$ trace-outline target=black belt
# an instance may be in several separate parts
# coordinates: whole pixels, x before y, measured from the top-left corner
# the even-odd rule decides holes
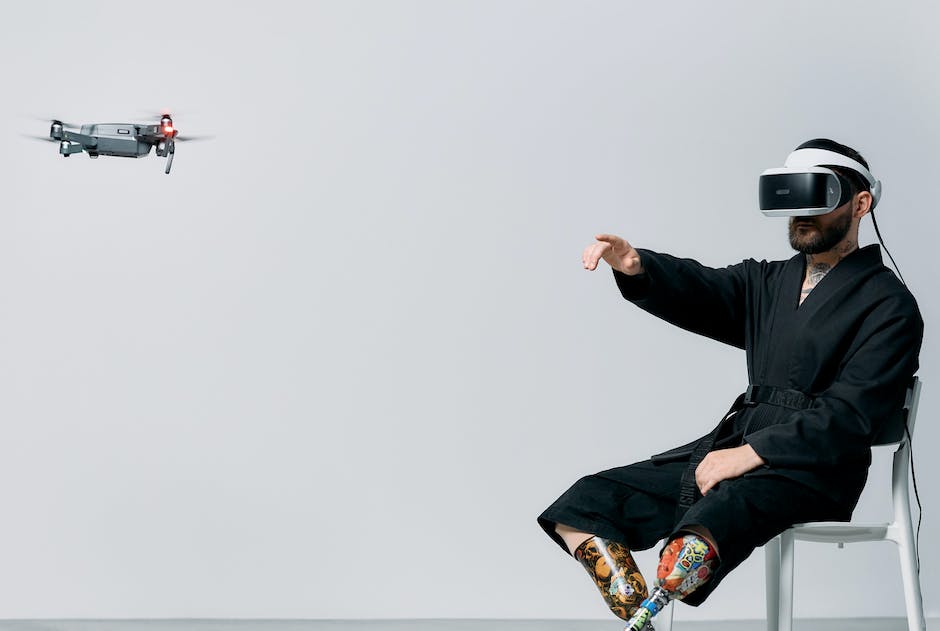
[[[774,386],[758,385],[749,385],[744,395],[744,405],[751,406],[763,403],[796,410],[804,410],[812,407],[814,399],[797,390],[780,388]]]
[[[737,412],[743,408],[745,395],[741,394],[736,400],[732,406],[716,427],[706,436],[698,442],[690,457],[688,466],[681,479],[678,502],[675,521],[678,522],[688,509],[701,495],[695,479],[695,473],[698,466],[704,458],[711,450],[718,435],[725,424],[732,419]]]
[[[690,457],[689,464],[681,479],[676,516],[677,523],[696,500],[701,497],[695,478],[696,469],[704,458],[711,450],[722,428],[739,411],[746,406],[753,406],[763,403],[796,410],[803,410],[811,407],[815,399],[797,390],[778,388],[774,386],[749,385],[745,393],[739,396],[715,429],[698,442]]]

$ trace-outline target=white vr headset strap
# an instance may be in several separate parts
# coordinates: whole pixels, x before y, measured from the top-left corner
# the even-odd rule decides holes
[[[786,168],[801,168],[816,167],[824,165],[832,165],[845,167],[853,170],[865,177],[870,186],[870,191],[873,198],[872,209],[876,206],[881,197],[882,187],[881,182],[875,179],[869,170],[859,162],[839,153],[823,149],[811,148],[794,150],[788,157],[785,163]]]

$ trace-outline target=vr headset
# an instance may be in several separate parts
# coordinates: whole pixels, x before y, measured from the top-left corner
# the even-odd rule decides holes
[[[873,199],[871,209],[876,206],[881,196],[882,186],[862,164],[842,154],[824,149],[804,148],[792,152],[788,157],[783,168],[766,169],[761,175],[759,181],[759,206],[765,216],[814,216],[826,214],[843,205],[850,200],[852,186],[845,177],[822,165],[829,165],[848,168],[858,173],[868,182]]]

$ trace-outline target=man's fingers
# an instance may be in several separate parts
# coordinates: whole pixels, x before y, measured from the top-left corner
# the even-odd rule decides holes
[[[696,483],[702,495],[706,495],[709,490],[714,487],[717,481],[710,479],[706,479],[703,475],[702,477],[696,476]]]
[[[613,250],[622,254],[626,253],[631,247],[627,241],[617,235],[605,234],[599,234],[594,237],[599,242],[608,243]]]
[[[600,259],[603,258],[615,269],[628,274],[634,274],[643,270],[639,267],[640,261],[639,257],[632,254],[633,250],[629,243],[620,237],[605,233],[595,235],[596,242],[585,249],[582,255],[582,264],[586,270],[595,270]]]
[[[616,235],[606,234],[599,234],[594,236],[596,240],[606,242],[612,245],[619,241],[622,241],[622,239]]]
[[[706,488],[706,481],[704,477],[700,472],[700,469],[696,469],[695,478],[696,485],[703,496]]]
[[[585,269],[592,270],[596,269],[597,265],[605,250],[611,247],[608,243],[594,243],[586,247],[582,256],[582,261]]]
[[[709,452],[695,470],[695,482],[703,496],[713,487],[719,482],[712,466],[713,454]]]
[[[592,250],[591,269],[596,269],[597,265],[599,261],[603,256],[605,252],[611,248],[611,245],[607,243],[595,243]]]

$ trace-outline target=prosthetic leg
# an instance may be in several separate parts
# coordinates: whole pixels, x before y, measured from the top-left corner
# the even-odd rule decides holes
[[[707,581],[719,563],[713,547],[706,540],[696,535],[690,534],[673,539],[668,543],[661,556],[657,571],[656,586],[653,591],[627,623],[625,631],[642,631],[648,628],[651,619],[672,599],[682,600]]]
[[[574,556],[585,568],[594,581],[605,601],[614,614],[624,620],[630,619],[638,610],[648,593],[646,584],[628,549],[619,543],[608,541],[600,537],[594,536],[581,544],[574,552]]]

